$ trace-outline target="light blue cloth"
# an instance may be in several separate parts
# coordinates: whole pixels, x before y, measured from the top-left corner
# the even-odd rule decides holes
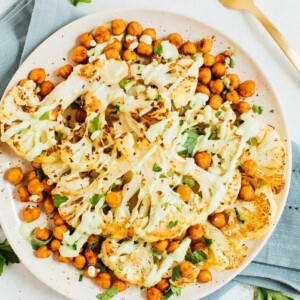
[[[240,275],[235,278],[236,281],[282,291],[300,294],[300,146],[293,143],[293,173],[292,182],[287,204],[281,219],[276,229],[267,244],[255,259]],[[25,59],[31,51],[50,35],[64,25],[74,20],[83,15],[79,10],[73,7],[64,0],[19,0],[17,4],[4,14],[0,20],[0,34],[1,38],[0,49],[0,95],[2,95],[7,84],[19,65],[21,61]],[[204,299],[216,300],[233,285],[235,281],[232,281],[221,289]]]

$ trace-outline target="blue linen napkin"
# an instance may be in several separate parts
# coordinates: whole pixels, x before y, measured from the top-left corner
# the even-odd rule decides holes
[[[205,300],[212,300],[219,299],[221,295],[234,285],[234,281],[240,282],[273,289],[289,293],[293,293],[300,294],[300,146],[294,143],[293,146],[293,170],[291,186],[286,206],[280,221],[274,232],[268,242],[260,253],[250,265],[238,276],[224,287],[218,291],[205,298]],[[24,0],[20,0],[12,8],[0,17],[0,34],[2,41],[0,44],[0,96],[2,96],[6,86],[21,62],[44,40],[51,34],[68,23],[82,16],[83,13],[74,8],[65,0]]]

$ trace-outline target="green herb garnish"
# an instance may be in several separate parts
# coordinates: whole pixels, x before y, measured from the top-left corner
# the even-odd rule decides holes
[[[235,64],[235,62],[233,58],[231,56],[229,62],[229,67],[232,68],[234,68]]]
[[[160,94],[157,94],[155,98],[155,99],[158,103],[162,97]]]
[[[72,5],[76,7],[78,4],[79,3],[90,3],[93,1],[91,0],[71,0]]]
[[[2,275],[4,267],[4,265],[8,265],[10,263],[19,263],[20,261],[16,254],[14,252],[10,245],[8,244],[6,238],[4,241],[0,243],[0,276]]]
[[[215,117],[219,118],[218,117],[222,114],[222,111],[218,111],[215,113]]]
[[[38,169],[36,172],[37,179],[40,181],[44,178],[45,175],[42,169]]]
[[[167,178],[167,176],[163,174],[162,174],[158,177],[161,178]]]
[[[119,293],[119,289],[117,287],[113,286],[112,287],[108,289],[103,293],[97,295],[96,298],[100,299],[101,300],[108,300],[110,299]]]
[[[244,218],[243,220],[237,208],[234,208],[237,218],[241,224],[244,224],[245,222]]]
[[[152,252],[153,257],[157,258],[158,260],[159,256],[163,255],[161,254],[163,253],[157,250],[157,249],[153,249]]]
[[[103,194],[95,194],[89,199],[89,203],[93,205],[94,206],[96,206],[100,199],[104,197],[105,195],[105,193],[101,193]]]
[[[129,82],[129,80],[123,79],[119,82],[119,86],[123,89],[125,89],[126,86]]]
[[[251,143],[252,139],[250,137],[246,142],[247,144],[251,146],[251,145],[252,141]]]
[[[186,184],[191,188],[192,188],[196,185],[196,181],[192,178],[187,177],[183,179],[182,182]]]
[[[261,106],[253,105],[252,107],[252,111],[255,113],[262,114],[263,112],[263,107]]]
[[[176,287],[172,285],[171,284],[168,290],[164,292],[162,299],[162,300],[166,300],[170,298],[170,297],[174,295],[179,296],[181,295],[181,289],[180,287]]]
[[[158,55],[156,54],[162,54],[163,50],[163,46],[161,44],[159,45],[158,46],[154,48],[154,54]]]
[[[195,128],[195,129],[188,130],[183,133],[187,133],[187,138],[183,146],[186,150],[180,151],[181,154],[177,153],[180,155],[183,154],[189,156],[191,156],[193,153],[194,148],[196,145],[198,137],[201,135],[198,129]]]
[[[212,132],[208,138],[208,140],[215,139],[217,137],[218,133],[218,131],[216,130]]]
[[[39,120],[49,120],[50,119],[49,115],[49,111],[46,112],[40,116]]]
[[[56,207],[60,207],[61,204],[69,200],[69,198],[68,197],[57,194],[55,194],[54,197],[54,206]]]
[[[115,110],[114,110],[109,113],[110,115],[117,114],[120,112],[120,106],[119,105],[115,105]]]
[[[205,238],[205,247],[208,248],[212,245],[213,241],[212,239]]]
[[[123,264],[121,260],[119,258],[118,263],[118,267],[119,271],[123,271]]]
[[[174,267],[172,271],[172,279],[173,281],[177,281],[180,277],[180,266],[178,265]]]
[[[161,172],[162,170],[162,168],[156,163],[154,163],[152,170],[155,172]]]
[[[97,115],[92,121],[92,122],[89,128],[89,132],[93,133],[99,129],[99,115]]]
[[[80,108],[80,106],[78,102],[72,102],[70,105],[71,108],[76,110]]]
[[[84,275],[80,274],[78,280],[80,282],[82,282],[83,278],[83,276]]]
[[[172,229],[173,228],[178,224],[178,220],[174,220],[176,221],[170,221],[168,224],[168,229]]]
[[[208,258],[207,254],[203,251],[201,250],[197,250],[195,251],[190,254],[186,255],[185,259],[195,265],[196,264],[203,261],[204,260]]]

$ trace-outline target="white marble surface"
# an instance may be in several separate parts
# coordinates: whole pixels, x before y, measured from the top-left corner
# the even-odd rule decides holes
[[[132,6],[139,7],[152,7],[170,9],[196,18],[224,32],[250,52],[252,56],[263,69],[266,75],[274,86],[281,100],[286,114],[291,137],[295,141],[300,142],[300,76],[291,65],[265,31],[253,17],[245,13],[224,9],[217,0],[153,0],[149,1],[141,0],[93,0],[92,4],[79,4],[77,8],[91,14],[99,10]],[[1,299],[13,300],[17,299],[26,300],[64,300],[67,299],[47,287],[32,275],[22,264],[7,266],[4,273],[0,278]],[[299,15],[300,11],[300,0],[285,0],[257,0],[256,3],[291,43],[300,55]],[[253,299],[253,288],[246,285],[238,285],[223,296],[220,300],[229,300],[233,299],[248,300]],[[12,5],[17,0],[0,0],[0,14]],[[4,237],[0,228],[0,241]],[[294,298],[300,300],[300,296]]]

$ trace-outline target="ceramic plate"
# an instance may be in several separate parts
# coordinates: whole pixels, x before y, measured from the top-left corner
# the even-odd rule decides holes
[[[163,37],[172,32],[180,32],[185,40],[197,41],[204,37],[216,37],[212,53],[216,54],[225,50],[229,47],[235,51],[235,67],[232,72],[239,74],[241,81],[252,78],[257,84],[257,94],[251,98],[251,102],[263,106],[264,110],[262,117],[265,123],[275,126],[286,145],[288,156],[286,168],[286,186],[282,193],[277,197],[278,209],[273,229],[278,221],[284,207],[290,182],[291,158],[290,144],[286,124],[279,101],[272,87],[260,69],[254,62],[245,50],[219,31],[202,23],[197,20],[170,12],[157,10],[140,9],[124,9],[109,11],[103,11],[77,20],[64,27],[51,36],[36,49],[21,66],[12,79],[5,93],[22,78],[26,78],[29,71],[36,67],[42,67],[47,70],[49,80],[58,83],[59,79],[56,75],[58,67],[71,61],[70,56],[70,51],[74,45],[78,36],[85,31],[90,31],[100,25],[108,22],[115,18],[122,18],[128,21],[137,20],[145,27],[154,27],[157,31],[158,37]],[[1,207],[0,218],[3,229],[9,241],[21,260],[34,275],[56,291],[72,299],[94,299],[99,292],[99,288],[90,280],[84,278],[82,282],[78,282],[79,272],[72,266],[56,262],[52,259],[39,259],[35,258],[30,244],[24,240],[19,231],[21,221],[18,215],[23,204],[17,201],[16,188],[3,179],[3,175],[9,167],[19,165],[24,169],[28,166],[20,159],[5,145],[1,143],[0,164],[0,180],[1,196],[0,203]],[[213,281],[207,284],[195,285],[182,289],[181,299],[199,299],[217,290],[241,272],[256,256],[266,242],[271,233],[259,240],[249,243],[248,256],[239,268],[234,270],[218,272],[213,272]],[[113,299],[146,299],[145,292],[133,286],[118,295]],[[274,110],[273,114],[270,110]]]

